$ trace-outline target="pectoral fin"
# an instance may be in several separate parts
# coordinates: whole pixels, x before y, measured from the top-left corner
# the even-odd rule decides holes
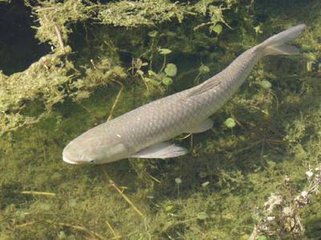
[[[213,121],[211,119],[207,119],[202,122],[196,125],[191,128],[186,130],[187,133],[200,133],[208,130],[212,128],[213,124]]]
[[[161,159],[178,157],[179,156],[184,155],[188,152],[185,148],[177,146],[173,144],[168,143],[164,142],[166,143],[160,143],[150,146],[131,156],[131,157],[138,158],[157,158]]]

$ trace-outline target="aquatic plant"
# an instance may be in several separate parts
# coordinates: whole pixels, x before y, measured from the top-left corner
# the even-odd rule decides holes
[[[126,74],[119,61],[119,55],[109,53],[115,50],[113,46],[116,39],[112,39],[108,33],[100,37],[107,38],[104,42],[108,44],[95,59],[88,59],[83,72],[72,58],[73,52],[72,43],[70,39],[76,25],[82,24],[87,27],[91,24],[99,24],[132,28],[136,28],[140,26],[151,26],[176,19],[181,24],[185,16],[201,14],[210,16],[212,25],[222,22],[224,23],[222,6],[215,5],[210,1],[202,1],[193,5],[189,4],[171,3],[167,1],[159,1],[147,0],[134,2],[128,1],[113,2],[106,4],[98,4],[94,1],[76,1],[70,0],[62,2],[56,1],[29,1],[24,1],[26,8],[29,8],[35,20],[33,28],[37,31],[35,36],[40,42],[50,44],[52,52],[44,56],[23,72],[7,76],[1,73],[1,92],[0,105],[2,133],[20,126],[37,121],[52,109],[53,105],[63,101],[66,96],[81,98],[88,97],[93,89],[106,83],[124,78]],[[44,106],[45,111],[35,116],[26,116],[23,112],[25,102],[39,100]],[[169,76],[164,76],[162,80],[163,84],[170,85],[172,81]],[[225,8],[231,8],[235,4],[227,0]]]

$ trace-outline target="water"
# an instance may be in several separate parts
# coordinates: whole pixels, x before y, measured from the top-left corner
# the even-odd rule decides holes
[[[171,49],[172,53],[167,56],[166,63],[175,63],[178,68],[178,75],[173,78],[173,85],[156,87],[144,79],[130,75],[124,79],[124,89],[113,111],[113,116],[117,116],[153,99],[184,89],[216,73],[229,63],[242,51],[274,33],[303,21],[310,27],[297,42],[304,54],[296,57],[270,57],[260,62],[238,94],[213,116],[214,126],[212,130],[183,139],[179,138],[173,141],[190,149],[191,153],[179,159],[167,160],[123,160],[111,164],[95,166],[76,166],[64,164],[60,156],[66,143],[86,130],[107,119],[121,87],[117,83],[97,88],[90,98],[74,102],[67,97],[63,103],[55,104],[49,116],[30,126],[24,126],[0,137],[0,239],[248,239],[257,223],[262,226],[261,219],[271,219],[267,224],[272,238],[318,239],[320,235],[321,211],[321,194],[309,196],[311,203],[285,217],[284,212],[295,205],[294,199],[305,191],[309,183],[306,172],[310,171],[317,175],[316,167],[320,164],[321,144],[320,74],[317,60],[320,56],[318,38],[321,34],[320,4],[294,2],[292,8],[272,2],[268,4],[258,1],[247,11],[239,5],[240,13],[233,12],[235,7],[226,16],[232,26],[232,31],[223,24],[223,30],[218,37],[202,29],[193,31],[191,26],[172,22],[162,30],[166,36],[155,42],[156,46]],[[78,50],[72,55],[75,66],[87,78],[94,73],[85,73],[85,69],[95,69],[89,63],[92,57],[95,65],[106,48],[113,54],[117,53],[98,44],[99,35],[116,33],[115,29],[94,27],[87,35],[87,40],[76,45],[76,39],[86,36],[86,31],[76,28],[71,47]],[[149,30],[123,32],[109,37],[125,49],[118,55],[119,63],[125,68],[130,68],[132,56],[138,57],[150,44]],[[281,201],[269,214],[264,205],[273,192]],[[163,56],[157,55],[154,59],[153,67],[156,71],[162,68]],[[200,64],[208,65],[211,71],[197,77]],[[223,124],[227,118],[234,118],[237,123],[232,130]],[[294,220],[293,216],[300,217],[305,234]],[[257,235],[263,239],[269,236],[265,231]],[[263,81],[269,81],[271,88],[264,87]],[[148,62],[148,55],[142,55],[143,62]],[[252,26],[259,26],[256,34]],[[146,74],[147,68],[142,66],[142,71]],[[31,112],[36,115],[41,108]],[[40,106],[36,102],[32,109]]]

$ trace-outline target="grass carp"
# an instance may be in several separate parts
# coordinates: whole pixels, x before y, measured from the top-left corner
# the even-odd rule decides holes
[[[160,159],[177,157],[187,153],[186,149],[176,145],[166,142],[169,140],[183,133],[198,133],[203,132],[211,128],[213,123],[209,117],[213,114],[228,101],[246,79],[255,64],[263,57],[269,55],[291,55],[300,53],[297,48],[286,43],[296,38],[305,28],[305,24],[300,24],[284,31],[269,38],[260,44],[253,47],[247,50],[234,60],[232,63],[219,73],[202,83],[196,86],[149,103],[124,114],[112,120],[99,125],[85,132],[70,142],[63,151],[63,160],[68,163],[73,164],[93,163],[98,164],[107,163],[126,158],[160,158]]]

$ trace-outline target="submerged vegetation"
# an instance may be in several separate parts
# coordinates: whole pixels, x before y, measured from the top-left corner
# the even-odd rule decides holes
[[[30,55],[29,45],[15,46],[19,51],[11,52],[14,34],[1,34],[0,43],[0,122],[0,239],[279,239],[318,239],[321,234],[321,196],[318,191],[321,185],[321,105],[320,101],[321,5],[318,1],[249,1],[228,0],[170,1],[141,0],[137,1],[26,1],[0,1],[1,22],[14,23],[32,15],[31,25],[24,25],[45,48],[40,49],[41,57],[29,58],[29,67],[13,66],[4,60]],[[272,57],[261,61],[237,95],[213,117],[215,123],[212,131],[187,137],[183,136],[175,140],[192,150],[190,154],[176,160],[125,160],[102,166],[68,166],[61,161],[61,153],[65,144],[80,133],[109,118],[117,116],[153,99],[196,85],[222,69],[244,50],[277,32],[301,22],[309,27],[296,43],[302,51],[302,55],[295,57]],[[10,12],[18,12],[21,16]],[[21,65],[27,66],[23,60]]]

